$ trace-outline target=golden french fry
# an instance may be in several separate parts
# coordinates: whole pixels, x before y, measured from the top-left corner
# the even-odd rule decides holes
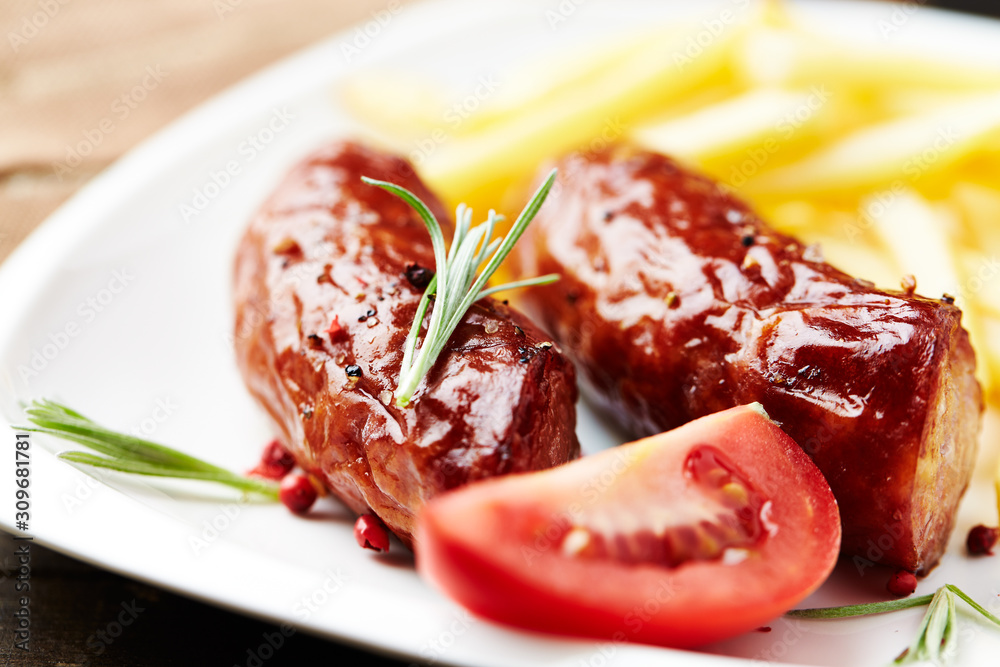
[[[841,42],[794,24],[788,27],[763,27],[749,32],[741,44],[734,63],[742,80],[750,87],[764,86],[805,87],[820,82],[834,89],[875,91],[905,88],[930,88],[955,91],[996,90],[1000,85],[1000,66],[971,60],[950,61],[918,52],[908,53],[899,48]]]
[[[686,43],[684,57],[691,58],[700,57],[703,49],[726,33],[734,33],[737,39],[752,26],[787,27],[791,22],[782,0],[761,0],[753,3],[738,2],[695,23],[663,26],[626,36],[595,43],[591,41],[574,48],[562,48],[554,54],[530,61],[516,69],[495,96],[487,100],[481,109],[459,128],[458,133],[475,132],[530,109],[547,105],[575,87],[588,87],[599,77],[615,74],[630,58],[655,57],[660,44],[666,43]],[[710,94],[700,104],[687,99],[678,99],[660,111],[667,116],[674,116],[720,98]],[[743,90],[730,85],[726,89],[729,95],[737,94]],[[701,98],[708,90],[696,91],[693,96]]]
[[[1000,376],[1000,346],[990,345],[977,349],[977,363],[987,367],[990,376],[993,380],[987,399],[995,403],[999,399],[1000,383],[996,381]],[[993,341],[1000,340],[1000,318],[994,317],[984,317],[982,321],[983,331],[988,340]],[[1000,483],[999,476],[997,482]]]
[[[384,72],[366,72],[349,78],[339,88],[339,98],[348,111],[374,129],[403,144],[415,138],[427,135],[435,129],[445,125],[449,96],[447,91],[430,80],[410,75],[403,75]]]
[[[832,212],[821,209],[815,202],[808,200],[783,199],[783,200],[756,202],[755,209],[762,218],[768,221],[780,231],[793,235],[802,235],[806,233],[819,234],[827,233],[827,215]]]
[[[968,332],[975,349],[983,350],[988,347],[988,340],[980,322],[975,301],[961,270],[957,248],[948,233],[949,222],[929,203],[911,189],[884,194],[880,200],[869,200],[864,207],[871,219],[875,230],[903,272],[914,275],[917,280],[917,293],[935,299],[948,294],[963,311],[962,323]],[[977,375],[986,390],[992,391],[995,377],[988,366],[981,364],[977,366]]]
[[[589,43],[569,49],[562,49],[551,55],[543,56],[540,62],[534,60],[514,68],[512,72],[504,76],[495,93],[485,99],[480,108],[468,114],[455,130],[456,136],[479,132],[492,125],[508,121],[530,109],[544,107],[575,88],[588,85],[598,78],[610,75],[628,59],[648,50],[665,38],[665,34],[676,30],[660,28],[624,38],[620,36],[597,44]]]
[[[747,184],[747,189],[770,194],[787,193],[819,195],[834,192],[864,192],[895,184],[901,187],[917,186],[931,175],[945,170],[973,154],[1000,131],[1000,93],[966,96],[953,104],[924,113],[895,119],[863,128],[842,138],[796,164],[765,174]]]
[[[542,162],[571,149],[620,139],[638,119],[652,114],[694,91],[724,82],[727,76],[730,51],[740,26],[731,25],[701,45],[690,32],[686,37],[669,36],[625,60],[612,73],[596,77],[567,90],[541,107],[526,109],[504,121],[441,146],[418,167],[425,178],[450,203],[474,198],[473,206],[485,201],[498,202],[509,184],[535,171]]]
[[[1000,253],[1000,189],[963,180],[954,184],[951,190],[949,200],[959,213],[965,225],[964,234],[970,246],[988,249],[995,253]]]
[[[946,231],[947,224],[930,203],[911,190],[880,193],[881,197],[871,197],[863,202],[863,208],[871,222],[872,228],[903,272],[914,275],[917,280],[917,293],[936,299],[947,293],[956,297],[961,281],[956,259],[957,255],[952,241]]]
[[[745,152],[759,147],[767,153],[777,152],[786,142],[803,139],[820,118],[828,99],[817,91],[790,91],[771,89],[757,89],[703,108],[671,120],[641,125],[633,131],[632,138],[642,146],[701,164],[715,160],[738,159]]]
[[[955,235],[968,249],[960,256],[965,277],[965,287],[971,294],[977,309],[986,317],[1000,318],[1000,223],[1000,190],[976,183],[962,181],[955,184],[948,200],[965,227]],[[985,340],[994,342],[992,347],[996,349],[996,354],[1000,355],[1000,339],[990,336]],[[1000,372],[994,375],[1000,380]]]
[[[985,249],[977,251],[967,251],[962,253],[960,257],[961,268],[965,277],[963,288],[975,306],[984,316],[1000,318],[1000,255],[995,248],[989,250]]]
[[[886,120],[894,118],[917,115],[952,105],[964,95],[950,90],[919,88],[892,87],[881,90],[875,95],[869,96],[869,108],[870,120],[874,121],[879,118]],[[996,89],[1000,89],[999,83]]]

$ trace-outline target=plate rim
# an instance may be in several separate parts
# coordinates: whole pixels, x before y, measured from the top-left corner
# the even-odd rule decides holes
[[[359,22],[330,35],[255,72],[214,95],[150,135],[101,172],[37,226],[0,265],[0,310],[12,317],[0,326],[0,351],[5,350],[26,315],[60,263],[100,225],[103,212],[118,205],[121,195],[144,187],[164,168],[182,161],[192,150],[191,143],[203,139],[210,142],[212,133],[226,124],[225,110],[245,105],[256,109],[260,90],[269,88],[268,99],[289,99],[309,91],[318,84],[302,82],[299,70],[327,55],[335,55],[339,46],[352,35]],[[215,595],[205,595],[168,577],[145,571],[137,563],[70,547],[45,537],[36,537],[34,541],[60,553],[183,596],[279,625],[289,622],[288,616]],[[643,665],[670,655],[678,664],[717,665],[750,665],[752,659],[634,645],[628,645],[626,653]],[[295,628],[317,636],[404,660],[423,660],[415,651],[306,622],[294,622]],[[460,0],[428,0],[402,7],[409,23],[437,20],[441,14],[469,4]],[[794,0],[790,5],[811,10],[816,7],[837,8],[846,12],[867,11],[887,6],[868,0]],[[929,7],[919,7],[935,19],[970,25],[975,21],[1000,36],[1000,21]],[[273,563],[282,563],[269,556],[256,554],[239,545],[221,541],[212,547],[222,557],[253,557]],[[328,56],[323,86],[366,64],[350,64]],[[381,57],[403,52],[432,37],[425,34],[418,40],[408,32],[399,42],[382,47]],[[130,512],[145,506],[132,498],[104,485],[97,493],[118,503],[127,502]],[[512,13],[539,6],[526,0],[507,3],[503,12]],[[456,662],[445,656],[436,662],[461,665],[507,665],[503,661]],[[5,512],[0,515],[0,528],[14,536],[17,532]],[[176,522],[157,514],[155,522],[168,532]],[[64,481],[74,473],[68,466],[57,475]],[[467,21],[461,29],[488,20],[480,17]],[[459,22],[439,24],[439,30],[453,29]],[[63,465],[48,453],[48,464]],[[21,276],[41,276],[41,280],[25,281]],[[0,424],[11,427],[4,415],[0,414]],[[138,514],[148,523],[148,508]],[[713,0],[712,6],[730,4],[722,0]],[[600,642],[581,642],[595,647]],[[455,18],[463,13],[450,11]]]

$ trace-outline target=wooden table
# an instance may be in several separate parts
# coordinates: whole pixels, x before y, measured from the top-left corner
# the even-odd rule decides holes
[[[371,15],[389,0],[97,0],[3,0],[0,11],[0,101],[0,261],[37,225],[91,178],[138,142],[207,98],[280,57]],[[255,663],[253,653],[274,627],[123,578],[38,547],[33,550],[32,599],[33,626],[30,654],[12,648],[14,542],[0,534],[0,665],[259,665],[296,665],[321,660],[335,664],[405,665],[301,634],[292,635],[269,660]],[[72,147],[91,135],[109,115],[122,116],[121,97],[145,77],[150,63],[170,73],[107,132],[102,131],[92,151],[68,170],[58,168],[71,160]],[[1000,14],[995,1],[933,2],[986,13]],[[134,621],[115,638],[105,634],[125,608],[137,609]]]
[[[0,260],[4,259],[25,236],[66,199],[135,144],[206,99],[279,58],[364,19],[387,6],[388,0],[59,0],[4,0],[0,5],[0,195]],[[130,91],[146,77],[148,66],[168,74],[138,103],[129,98]],[[74,148],[82,142],[96,145],[75,165]]]

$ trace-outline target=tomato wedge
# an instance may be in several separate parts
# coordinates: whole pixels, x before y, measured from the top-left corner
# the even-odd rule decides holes
[[[674,430],[596,454],[551,470],[486,480],[437,497],[422,509],[417,530],[417,570],[448,595],[480,616],[529,630],[677,647],[693,647],[753,630],[790,609],[824,582],[837,560],[841,531],[836,502],[823,476],[804,452],[767,415],[757,403],[710,415]]]

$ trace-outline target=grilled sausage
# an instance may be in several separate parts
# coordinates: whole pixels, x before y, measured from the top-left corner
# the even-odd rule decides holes
[[[595,154],[577,154],[562,160],[558,186],[519,246],[520,271],[527,275],[555,272],[564,276],[558,283],[523,293],[529,309],[569,353],[595,398],[637,436],[670,429],[694,418],[756,400],[810,454],[833,488],[842,514],[844,552],[856,556],[860,568],[875,562],[923,573],[934,566],[943,552],[974,463],[983,406],[980,388],[974,376],[975,358],[957,308],[949,303],[875,288],[824,263],[817,251],[768,227],[748,207],[704,177],[690,173],[665,156],[618,147]]]
[[[359,180],[363,175],[401,184],[425,200],[443,224],[448,224],[440,205],[404,161],[351,143],[337,143],[299,163],[253,219],[239,246],[235,266],[235,346],[239,367],[250,392],[272,416],[298,463],[357,513],[372,511],[410,547],[415,515],[423,503],[436,494],[480,478],[550,467],[579,456],[575,431],[576,376],[570,363],[528,319],[489,297],[474,304],[406,408],[398,408],[391,396],[398,382],[403,345],[425,285],[435,261],[426,228],[409,206],[394,196]]]

